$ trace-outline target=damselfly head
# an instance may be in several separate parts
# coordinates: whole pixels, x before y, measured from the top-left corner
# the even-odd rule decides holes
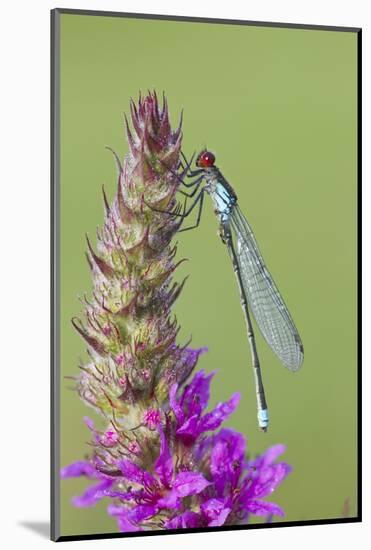
[[[196,160],[196,165],[197,167],[206,168],[211,167],[214,165],[215,161],[215,155],[209,151],[205,150],[201,151],[198,156]]]

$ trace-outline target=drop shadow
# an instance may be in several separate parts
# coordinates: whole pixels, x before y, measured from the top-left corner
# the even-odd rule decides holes
[[[45,521],[46,522],[30,521],[22,521],[18,524],[25,528],[30,530],[39,535],[43,538],[45,538],[49,539],[50,537],[50,523]]]

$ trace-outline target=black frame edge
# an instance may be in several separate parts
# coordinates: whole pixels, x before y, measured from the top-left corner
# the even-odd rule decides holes
[[[240,531],[246,531],[256,529],[286,528],[296,526],[311,526],[339,524],[358,523],[362,521],[357,517],[340,518],[317,520],[308,520],[266,524],[239,525],[202,528],[191,528],[177,529],[165,531],[154,531],[123,533],[102,533],[86,535],[68,535],[59,537],[58,542],[64,542],[80,540],[96,540],[118,538],[126,538],[154,536],[164,536],[182,534],[213,533],[217,532]]]

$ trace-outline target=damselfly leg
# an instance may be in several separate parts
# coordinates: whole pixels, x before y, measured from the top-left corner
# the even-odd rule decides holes
[[[202,176],[199,177],[193,182],[192,183],[195,187],[189,194],[181,189],[176,190],[183,195],[189,198],[192,198],[199,190],[201,184],[204,178],[203,174]]]
[[[203,206],[204,198],[204,194],[203,189],[200,193],[199,197],[201,197],[199,201],[199,207],[197,216],[195,224],[178,230],[178,233],[190,230],[198,227],[201,219]]]
[[[149,204],[145,201],[144,201],[146,205],[154,211],[172,216],[181,218],[181,222],[179,225],[178,232],[182,232],[190,230],[196,228],[199,224],[201,219],[204,200],[204,194],[205,190],[204,188],[199,191],[199,189],[204,178],[203,172],[191,185],[196,187],[189,193],[184,192],[180,189],[177,190],[186,197],[184,204],[183,213],[181,213],[175,209],[171,210],[163,210],[155,208]],[[196,220],[195,224],[185,228],[180,229],[184,219],[188,217],[194,209],[198,204],[198,211]],[[187,198],[193,198],[198,192],[198,194],[191,205],[187,210],[186,205]],[[180,179],[180,175],[170,170],[177,179],[184,185],[184,181]]]
[[[193,170],[190,169],[191,164],[192,164],[195,153],[194,152],[189,162],[188,161],[183,152],[181,152],[181,155],[185,163],[186,167],[186,169],[181,161],[180,166],[182,167],[181,168],[185,170],[185,175],[189,178],[193,177],[202,173],[203,173],[203,169]],[[183,184],[188,187],[193,185],[193,183],[187,183],[183,181]]]
[[[160,160],[161,164],[163,164],[168,171],[175,177],[180,184],[185,186],[185,187],[189,188],[197,186],[197,190],[199,187],[199,185],[202,180],[204,176],[203,170],[198,171],[194,173],[194,176],[200,176],[195,178],[192,182],[185,182],[183,178],[187,175],[190,176],[187,173],[190,167],[189,163],[185,168],[181,165],[183,172],[179,174],[168,166],[164,162]],[[189,194],[182,190],[178,189],[179,192],[186,196],[191,197],[198,191],[194,190]],[[192,162],[194,154],[192,155],[190,163]]]
[[[182,213],[178,213],[174,210],[163,210],[155,208],[149,204],[143,199],[143,202],[152,210],[156,212],[167,214],[171,216],[185,218],[192,212],[195,207],[201,200],[204,194],[205,190],[204,188],[203,188],[194,200],[192,204],[186,211]]]
[[[197,193],[197,195],[192,204],[187,210],[185,205],[182,213],[178,212],[175,210],[166,210],[158,209],[152,206],[145,201],[144,202],[148,207],[157,212],[166,214],[184,219],[191,213],[198,203],[199,207],[196,222],[193,226],[179,230],[179,232],[195,228],[199,225],[201,217],[204,197],[204,189],[199,190],[204,178],[204,171],[202,170],[196,171],[195,178],[192,182],[186,183],[183,178],[188,171],[190,172],[190,164],[193,160],[194,154],[193,154],[189,163],[185,158],[186,166],[181,174],[177,173],[169,167],[162,161],[161,162],[173,175],[179,182],[179,183],[188,187],[195,187],[189,194],[181,189],[176,190],[187,198],[193,198]],[[182,152],[183,157],[185,157]]]

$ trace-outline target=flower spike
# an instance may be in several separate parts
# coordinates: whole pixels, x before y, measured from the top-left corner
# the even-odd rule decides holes
[[[246,460],[246,440],[240,433],[221,427],[238,406],[240,397],[238,393],[208,410],[211,382],[215,373],[202,370],[191,376],[201,356],[208,348],[190,348],[190,340],[178,342],[180,326],[172,310],[173,305],[183,290],[186,278],[181,282],[174,280],[177,268],[184,260],[176,258],[177,247],[172,240],[180,226],[176,216],[184,206],[177,201],[176,193],[189,167],[180,162],[183,112],[176,131],[171,129],[168,104],[164,94],[161,108],[154,90],[136,102],[130,101],[131,125],[125,116],[126,133],[129,149],[123,163],[111,148],[119,172],[116,192],[111,203],[102,187],[105,217],[102,229],[98,231],[96,247],[87,237],[87,255],[93,282],[91,296],[83,294],[81,319],[73,317],[72,324],[87,346],[87,360],[79,365],[79,374],[73,377],[79,397],[100,416],[99,426],[87,417],[84,421],[90,433],[89,456],[61,469],[62,479],[84,477],[93,482],[82,495],[74,498],[72,503],[78,508],[95,506],[99,501],[108,500],[108,514],[116,521],[119,530],[125,532],[233,525],[248,521],[251,515],[270,517],[284,514],[279,506],[266,500],[290,472],[290,466],[276,460],[285,449],[281,444],[252,460]]]

